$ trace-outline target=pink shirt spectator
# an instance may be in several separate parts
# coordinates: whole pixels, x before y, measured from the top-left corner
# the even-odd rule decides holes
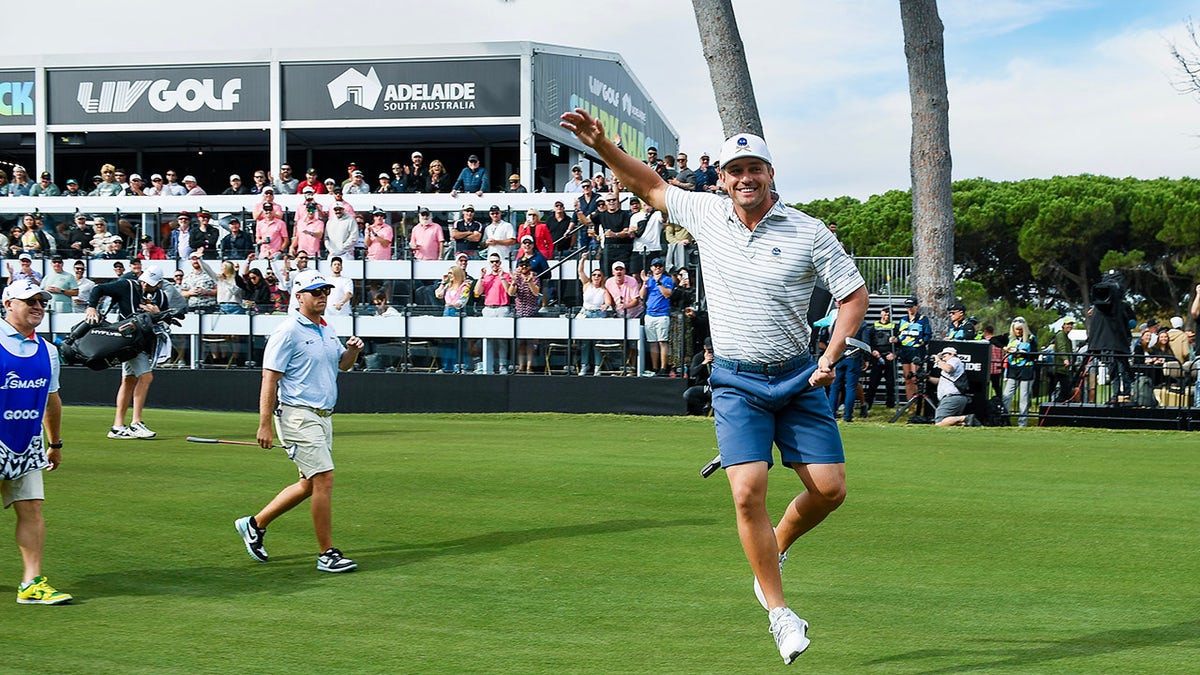
[[[392,243],[395,236],[391,226],[386,223],[373,223],[366,226],[367,258],[371,260],[390,260],[392,256]]]
[[[440,225],[431,221],[426,221],[422,216],[422,221],[414,226],[410,238],[410,245],[417,260],[435,260],[440,259],[444,236]]]
[[[325,224],[322,218],[324,214],[319,208],[311,214],[304,209],[296,211],[295,226],[296,240],[294,250],[299,251],[304,251],[314,258],[318,257],[325,230]]]
[[[481,278],[480,282],[482,285],[484,302],[485,306],[506,306],[510,304],[510,297],[507,291],[507,286],[512,284],[512,276],[507,272],[502,271],[498,275],[486,274]]]
[[[630,318],[636,318],[642,315],[643,307],[640,303],[627,309],[622,309],[630,300],[640,298],[640,284],[635,278],[629,275],[625,275],[622,283],[618,283],[617,278],[614,276],[605,281],[605,288],[613,300],[617,316],[626,316]]]
[[[270,220],[259,220],[256,227],[256,241],[260,246],[261,252],[259,257],[273,258],[281,251],[288,242],[288,236],[286,223],[278,218]]]

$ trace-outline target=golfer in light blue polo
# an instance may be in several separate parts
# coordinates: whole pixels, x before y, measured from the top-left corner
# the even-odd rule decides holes
[[[291,292],[298,298],[298,311],[290,314],[269,337],[263,357],[263,375],[260,396],[260,422],[256,437],[261,447],[268,449],[273,446],[276,435],[299,470],[299,481],[285,488],[257,514],[239,519],[234,523],[251,557],[261,562],[269,560],[263,544],[266,528],[274,519],[311,497],[311,514],[318,545],[317,570],[335,573],[353,571],[358,565],[331,544],[331,495],[333,483],[332,436],[331,418],[337,398],[337,370],[350,370],[363,347],[362,339],[352,336],[342,345],[334,329],[322,318],[332,284],[318,270],[307,270],[296,275]]]

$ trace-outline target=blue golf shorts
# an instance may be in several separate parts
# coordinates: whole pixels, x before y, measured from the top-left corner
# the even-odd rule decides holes
[[[714,367],[710,377],[716,434],[723,467],[761,461],[773,466],[772,445],[778,446],[783,465],[844,463],[845,459],[837,424],[830,410],[825,389],[807,384],[813,370],[811,362],[805,366],[781,375],[764,375]]]

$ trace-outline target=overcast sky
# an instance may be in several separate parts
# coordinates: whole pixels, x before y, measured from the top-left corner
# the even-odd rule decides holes
[[[1171,42],[1186,43],[1184,26],[1194,3],[1171,0],[942,0],[938,3],[945,28],[954,177],[1005,180],[1083,173],[1142,177],[1196,175],[1195,162],[1200,156],[1200,102],[1171,86],[1179,78],[1168,50]],[[259,7],[227,0],[99,8],[94,0],[53,0],[48,23],[3,22],[0,26],[0,56],[16,66],[42,53],[140,53],[267,47],[344,46],[346,57],[354,57],[354,46],[478,41],[529,40],[619,52],[681,136],[682,149],[693,156],[719,150],[722,134],[689,0],[607,0],[601,3],[569,3],[558,0],[453,0],[340,3],[303,0]],[[897,0],[742,0],[734,2],[781,194],[790,202],[845,195],[859,197],[908,187],[909,99]]]

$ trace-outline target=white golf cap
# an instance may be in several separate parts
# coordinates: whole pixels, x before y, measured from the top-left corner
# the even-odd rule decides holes
[[[148,266],[138,278],[139,282],[151,286],[157,286],[163,281],[163,274],[160,268],[156,266]]]
[[[293,293],[305,291],[311,291],[320,288],[333,286],[322,273],[315,269],[300,272],[296,277],[293,283]]]
[[[731,137],[723,144],[720,155],[720,162],[722,167],[727,166],[729,162],[744,158],[758,158],[769,164],[773,163],[771,156],[764,139],[757,135],[743,133]]]
[[[949,354],[957,356],[957,352],[956,348],[947,346],[940,351],[939,354]]]
[[[195,177],[192,175],[187,175],[183,178],[183,182],[197,182]]]
[[[1170,324],[1173,329],[1182,329],[1184,325],[1184,321],[1182,317],[1178,316],[1174,316],[1170,318]]]
[[[311,186],[306,186],[302,191],[303,194],[313,194],[315,193],[315,189]]]
[[[24,278],[5,287],[2,300],[6,302],[11,299],[27,300],[36,296],[41,297],[43,301],[49,302],[52,298],[51,294],[43,289],[35,282],[32,279]]]

